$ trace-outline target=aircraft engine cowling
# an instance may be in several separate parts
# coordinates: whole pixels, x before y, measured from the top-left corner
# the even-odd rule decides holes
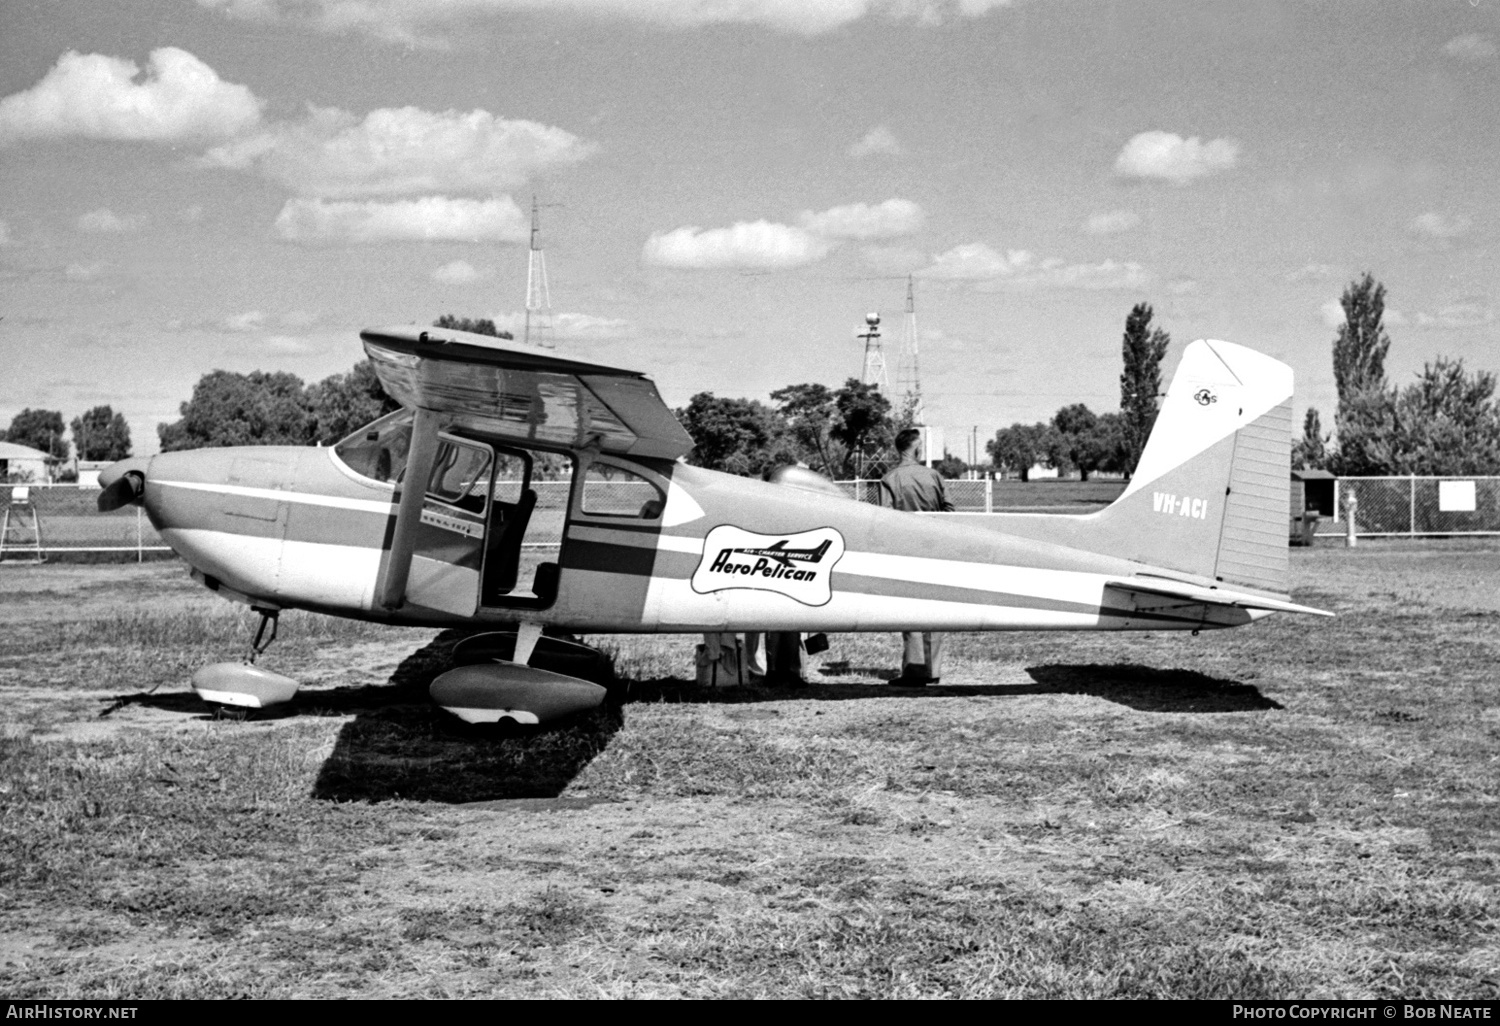
[[[606,688],[580,679],[514,662],[497,661],[458,667],[439,675],[430,686],[430,695],[435,703],[468,723],[494,723],[506,718],[522,724],[540,724],[598,707],[606,696]]]

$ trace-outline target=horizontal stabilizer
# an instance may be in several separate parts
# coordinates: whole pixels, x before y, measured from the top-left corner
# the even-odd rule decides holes
[[[1331,617],[1333,613],[1269,596],[1221,588],[1213,588],[1160,579],[1125,578],[1106,582],[1106,588],[1122,592],[1163,597],[1210,605]]]

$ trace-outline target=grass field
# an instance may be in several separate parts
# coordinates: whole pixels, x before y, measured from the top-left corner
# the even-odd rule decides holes
[[[8,997],[577,996],[1500,997],[1500,674],[1500,546],[1469,541],[1292,550],[1296,600],[1338,611],[1336,621],[1279,617],[1236,631],[1188,635],[1024,634],[954,636],[941,688],[892,690],[898,638],[838,635],[808,691],[699,690],[690,685],[692,638],[591,638],[614,653],[625,700],[566,727],[537,735],[463,730],[426,702],[425,683],[444,667],[455,636],[288,614],[264,664],[308,685],[285,714],[243,721],[214,718],[185,685],[195,667],[242,653],[252,619],[192,584],[181,565],[0,567],[0,987]]]

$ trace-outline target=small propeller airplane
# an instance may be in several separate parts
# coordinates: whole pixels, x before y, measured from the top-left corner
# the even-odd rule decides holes
[[[1286,515],[1292,385],[1291,368],[1251,349],[1221,341],[1196,341],[1186,348],[1134,476],[1115,503],[1091,515],[904,513],[843,497],[831,483],[806,470],[779,484],[727,475],[681,461],[694,445],[645,374],[571,359],[513,341],[440,328],[397,327],[362,331],[363,345],[386,391],[403,407],[330,447],[243,447],[170,452],[117,462],[101,473],[101,510],[137,503],[199,581],[221,596],[247,604],[262,616],[247,663],[220,663],[198,670],[193,683],[205,700],[258,707],[291,699],[297,683],[252,664],[274,636],[279,611],[294,608],[391,624],[513,630],[508,656],[449,670],[431,684],[436,703],[470,722],[540,722],[599,704],[605,689],[567,672],[566,643],[543,635],[543,629],[581,633],[793,631],[1197,630],[1245,625],[1274,612],[1332,615],[1289,601]],[[539,510],[537,485],[548,476],[566,478],[567,500]],[[538,536],[561,539],[554,558],[529,563],[521,557]]]

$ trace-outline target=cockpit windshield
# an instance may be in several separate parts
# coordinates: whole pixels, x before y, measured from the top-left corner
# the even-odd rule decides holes
[[[410,444],[414,413],[409,409],[402,409],[387,415],[360,429],[338,443],[334,448],[336,454],[343,463],[356,473],[379,482],[398,482],[404,470]]]

